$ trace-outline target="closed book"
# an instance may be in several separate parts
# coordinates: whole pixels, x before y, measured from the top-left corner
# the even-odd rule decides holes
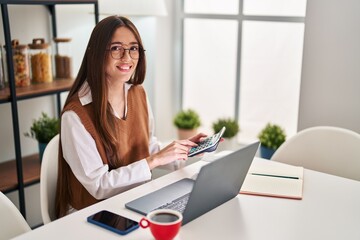
[[[303,175],[304,169],[300,166],[294,166],[276,162],[271,162],[267,160],[265,161],[254,161],[248,172],[248,173],[240,191],[241,194],[248,194],[264,196],[287,198],[296,199],[302,199],[303,193]]]

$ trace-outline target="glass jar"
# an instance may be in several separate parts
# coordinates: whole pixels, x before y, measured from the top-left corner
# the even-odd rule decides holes
[[[54,57],[55,67],[55,77],[58,78],[67,78],[65,79],[71,78],[72,64],[72,60],[70,56],[71,51],[70,47],[70,43],[71,39],[69,38],[54,38],[54,41],[56,45],[57,53]]]
[[[51,51],[49,47],[49,44],[45,43],[44,39],[40,38],[36,38],[38,39],[33,39],[33,40],[32,44],[29,44],[30,49],[31,69],[31,77],[33,82],[36,83],[52,82],[53,81],[51,61]]]
[[[2,58],[3,54],[3,50],[1,44],[0,47],[0,89],[6,88],[5,87],[5,80],[4,67],[3,56]]]
[[[28,46],[19,44],[19,40],[15,39],[11,41],[12,47],[12,53],[13,61],[15,84],[16,87],[20,87],[29,86],[30,84],[30,70],[29,63]]]

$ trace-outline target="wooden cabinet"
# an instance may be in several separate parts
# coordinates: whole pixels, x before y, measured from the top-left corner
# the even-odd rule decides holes
[[[38,154],[22,157],[21,150],[18,113],[18,109],[17,104],[19,100],[24,100],[49,95],[55,95],[57,99],[57,110],[59,114],[61,110],[60,96],[61,92],[68,91],[72,85],[74,79],[56,80],[50,83],[34,84],[27,87],[16,88],[14,79],[13,62],[8,60],[12,57],[11,40],[11,35],[8,9],[8,5],[42,5],[48,9],[51,18],[52,36],[57,38],[56,5],[63,4],[90,4],[94,5],[94,9],[95,23],[97,23],[99,18],[98,9],[98,1],[96,0],[43,0],[0,0],[6,51],[6,56],[7,62],[4,64],[7,70],[9,82],[5,89],[0,90],[0,104],[11,104],[11,116],[13,129],[15,152],[15,159],[0,163],[0,191],[6,193],[11,191],[18,190],[19,194],[19,200],[20,210],[24,217],[26,217],[24,187],[39,182],[40,174],[40,162]]]

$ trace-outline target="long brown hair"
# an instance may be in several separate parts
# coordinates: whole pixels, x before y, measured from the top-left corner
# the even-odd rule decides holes
[[[99,133],[108,155],[110,156],[109,163],[114,166],[113,161],[121,161],[117,155],[117,132],[115,126],[115,119],[113,115],[111,106],[108,101],[108,84],[105,76],[105,65],[109,52],[107,50],[111,42],[114,32],[121,27],[126,27],[133,33],[139,45],[140,53],[137,66],[135,71],[129,82],[135,85],[143,83],[146,72],[146,61],[143,44],[139,32],[133,23],[127,18],[119,16],[111,16],[104,19],[97,24],[92,32],[79,72],[66,100],[65,105],[67,105],[70,100],[79,90],[85,81],[87,81],[91,90],[93,107],[95,115],[96,116],[94,120],[96,129]]]

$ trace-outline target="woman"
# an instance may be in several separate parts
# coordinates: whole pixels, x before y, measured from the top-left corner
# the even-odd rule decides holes
[[[158,166],[168,164],[178,159],[186,160],[189,149],[207,135],[199,134],[187,140],[181,140],[173,142],[160,151],[158,140],[153,136],[153,118],[148,103],[145,91],[141,85],[144,81],[146,69],[145,51],[139,33],[131,21],[126,18],[117,16],[110,16],[97,24],[92,33],[77,77],[68,95],[61,117],[61,123],[59,161],[59,168],[56,203],[56,211],[57,217],[61,217],[73,211],[78,210],[132,188],[151,179],[151,170]]]

